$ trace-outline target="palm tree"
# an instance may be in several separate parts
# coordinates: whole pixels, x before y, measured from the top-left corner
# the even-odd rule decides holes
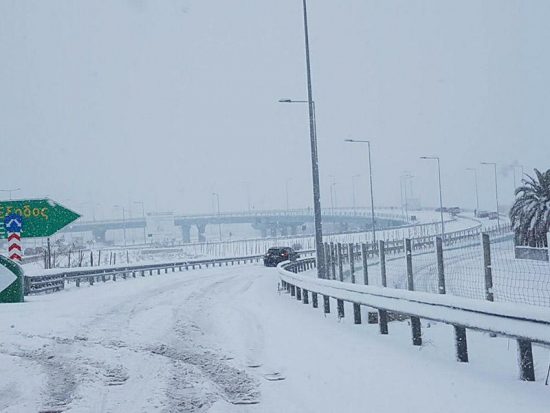
[[[539,170],[535,169],[536,178],[527,175],[527,179],[522,180],[522,185],[515,190],[516,199],[510,211],[510,218],[515,234],[516,245],[524,245],[536,247],[547,247],[547,234],[550,229],[550,169],[542,173]]]

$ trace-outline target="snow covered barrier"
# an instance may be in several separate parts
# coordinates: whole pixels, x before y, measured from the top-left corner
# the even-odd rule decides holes
[[[283,288],[290,290],[298,289],[307,291],[313,294],[361,305],[402,315],[441,322],[451,325],[458,329],[469,329],[488,332],[518,340],[520,380],[534,381],[534,374],[531,343],[550,345],[550,315],[546,308],[527,305],[484,301],[447,295],[393,289],[374,286],[345,283],[334,280],[320,279],[300,273],[314,266],[315,258],[307,258],[299,261],[281,263],[278,268]],[[457,335],[457,351],[466,346],[466,335]]]

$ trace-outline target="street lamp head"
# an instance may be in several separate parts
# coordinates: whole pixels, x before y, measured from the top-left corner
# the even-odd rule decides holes
[[[283,98],[285,99],[279,99],[278,102],[281,103],[292,103],[292,100],[287,98]]]
[[[347,142],[356,143],[366,143],[370,145],[370,140],[366,140],[350,139],[346,139],[343,141]]]

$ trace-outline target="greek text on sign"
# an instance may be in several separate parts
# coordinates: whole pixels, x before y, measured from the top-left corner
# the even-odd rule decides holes
[[[5,218],[13,214],[20,215],[23,219],[24,225],[21,231],[22,238],[41,237],[47,237],[52,235],[80,217],[77,213],[49,199],[39,199],[37,200],[26,200],[0,201],[0,222],[4,223]],[[0,238],[7,238],[7,233],[6,228],[2,228],[0,232]]]

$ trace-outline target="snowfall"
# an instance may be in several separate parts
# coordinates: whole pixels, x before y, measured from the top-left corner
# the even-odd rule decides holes
[[[499,412],[550,412],[550,387],[544,385],[550,354],[548,349],[534,346],[537,382],[530,383],[518,381],[515,341],[482,333],[468,332],[470,363],[456,363],[452,327],[442,324],[423,322],[423,346],[412,347],[407,320],[390,322],[390,335],[380,336],[377,325],[355,325],[349,317],[339,320],[334,313],[324,316],[323,311],[304,304],[279,290],[278,269],[249,265],[178,272],[69,288],[59,293],[28,297],[25,303],[0,306],[0,411],[13,413],[38,412],[301,412]]]

